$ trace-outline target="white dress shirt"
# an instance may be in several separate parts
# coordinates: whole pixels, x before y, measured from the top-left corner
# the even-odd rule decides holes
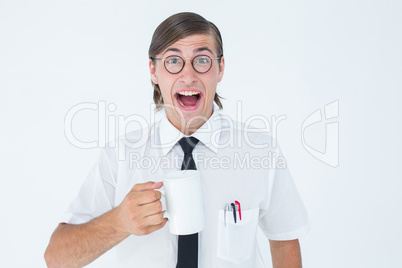
[[[201,176],[206,228],[199,235],[199,268],[223,267],[264,268],[257,242],[257,228],[261,228],[266,237],[272,240],[290,240],[299,238],[308,232],[309,228],[308,216],[286,164],[280,148],[269,134],[247,129],[241,124],[220,113],[215,106],[213,114],[205,124],[192,135],[200,140],[193,152],[194,159]],[[164,115],[160,121],[155,124],[148,130],[140,130],[129,133],[114,146],[108,147],[101,151],[97,164],[92,168],[79,193],[68,209],[62,221],[73,224],[85,223],[119,205],[135,184],[150,181],[161,182],[161,174],[180,169],[184,153],[177,141],[185,135],[175,128]],[[142,236],[131,235],[115,247],[116,267],[176,267],[177,257],[177,236],[169,233],[169,220],[163,228],[148,235]],[[225,204],[235,203],[235,199],[240,202],[242,219],[234,223],[233,213],[226,213],[226,227],[224,217]],[[161,198],[162,204],[165,210],[165,199]]]

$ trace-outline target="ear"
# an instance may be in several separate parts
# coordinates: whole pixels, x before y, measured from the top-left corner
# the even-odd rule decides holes
[[[156,69],[154,64],[152,60],[153,59],[149,59],[149,68],[151,76],[151,79],[154,84],[158,84],[158,80],[156,74]]]
[[[218,82],[222,82],[221,81],[223,77],[225,65],[225,60],[223,56],[221,57],[221,61],[219,65],[218,81]]]

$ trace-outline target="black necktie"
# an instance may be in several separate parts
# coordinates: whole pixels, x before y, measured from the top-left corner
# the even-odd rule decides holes
[[[196,268],[198,265],[198,233],[188,235],[179,235],[178,242],[178,260],[176,268]],[[196,170],[196,166],[192,154],[193,149],[199,140],[194,137],[184,137],[178,142],[182,148],[184,153],[184,158],[182,164],[181,170]]]

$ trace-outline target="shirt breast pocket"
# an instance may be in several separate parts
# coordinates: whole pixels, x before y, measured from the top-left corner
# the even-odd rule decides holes
[[[255,207],[255,209],[241,211],[242,216],[242,220],[239,219],[239,215],[237,212],[237,221],[235,224],[233,212],[229,211],[226,212],[226,226],[225,223],[225,215],[224,210],[219,210],[217,249],[217,257],[222,260],[235,264],[240,264],[243,262],[250,261],[251,258],[255,258],[255,255],[257,243],[256,233],[257,233],[259,209]]]

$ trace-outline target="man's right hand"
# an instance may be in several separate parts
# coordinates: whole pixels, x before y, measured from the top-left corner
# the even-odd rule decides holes
[[[145,235],[153,232],[163,227],[168,220],[163,218],[162,206],[160,201],[161,193],[155,190],[161,187],[163,183],[146,182],[148,183],[136,184],[126,196],[119,206],[87,223],[77,225],[62,223],[57,227],[52,236],[47,249],[45,253],[45,257],[48,267],[81,267],[88,264],[132,234],[139,235]]]
[[[136,184],[126,196],[120,205],[115,210],[117,219],[117,226],[120,230],[129,234],[140,235],[146,235],[162,228],[167,223],[167,219],[163,217],[162,205],[160,200],[161,198],[161,192],[154,190],[161,188],[163,184],[162,182],[155,183],[153,182],[142,183]]]

